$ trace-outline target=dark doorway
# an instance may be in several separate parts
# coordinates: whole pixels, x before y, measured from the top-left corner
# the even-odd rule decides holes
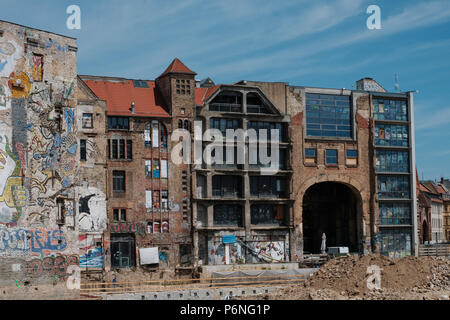
[[[428,226],[426,221],[423,221],[422,226],[422,244],[424,244],[424,243],[429,241],[428,230]]]
[[[358,201],[352,189],[341,183],[329,182],[323,182],[311,186],[306,192],[303,199],[303,227],[304,253],[321,253],[322,234],[326,233],[326,244],[327,248],[337,246],[349,248],[350,252],[355,252],[359,250],[358,245],[358,232],[357,228],[358,222],[358,218],[357,211]]]
[[[135,234],[111,234],[111,265],[113,268],[117,268],[132,267],[136,265]]]

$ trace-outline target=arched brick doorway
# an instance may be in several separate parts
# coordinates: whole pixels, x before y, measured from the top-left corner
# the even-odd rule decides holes
[[[337,246],[348,247],[351,252],[357,252],[361,251],[360,237],[361,213],[361,197],[358,192],[346,184],[337,182],[319,182],[309,187],[306,191],[303,197],[303,253],[320,253],[320,249],[322,240],[322,234],[325,233],[327,238],[326,243],[327,247]]]

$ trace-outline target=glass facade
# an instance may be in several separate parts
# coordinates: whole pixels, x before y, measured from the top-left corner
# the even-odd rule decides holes
[[[352,136],[351,103],[350,96],[316,94],[306,93],[306,112],[307,136],[320,137],[332,137],[351,138]]]
[[[379,238],[380,236],[380,253],[389,257],[390,258],[401,258],[411,254],[411,233],[410,228],[386,228],[384,229],[380,229]]]
[[[392,203],[384,202],[379,204],[379,225],[407,225],[411,224],[411,207],[410,203]]]
[[[378,197],[388,199],[410,199],[410,187],[409,180],[410,180],[408,176],[386,176],[380,175],[377,177],[378,187]]]
[[[409,152],[405,151],[383,150],[376,150],[376,172],[400,172],[405,173],[409,172]]]
[[[378,124],[377,124],[376,123],[375,130],[375,144],[378,146],[398,146],[405,147],[409,146],[408,141],[409,136],[408,131],[408,127],[405,125]]]
[[[407,107],[407,100],[400,100],[378,99],[373,99],[373,115],[375,120],[387,120],[406,121],[408,120]]]

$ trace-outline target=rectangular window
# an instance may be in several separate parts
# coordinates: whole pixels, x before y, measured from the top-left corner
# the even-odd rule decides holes
[[[334,95],[314,94],[306,93],[306,112],[307,136],[318,137],[334,137],[351,138],[352,134],[351,105],[351,101],[350,96]]]
[[[85,139],[80,139],[80,161],[86,161],[87,159],[86,141]]]
[[[212,177],[212,191],[214,197],[229,197],[227,198],[241,197],[242,183],[242,177],[238,176],[222,175],[216,175]]]
[[[272,176],[250,176],[250,192],[252,197],[267,198],[284,198],[288,197],[288,184],[286,179],[278,177]]]
[[[157,160],[153,160],[152,173],[153,171],[153,178],[160,178],[160,170],[159,161]]]
[[[305,163],[310,164],[315,164],[316,162],[316,149],[312,148],[306,148],[305,151]]]
[[[220,130],[224,137],[226,136],[226,130],[228,129],[235,130],[240,128],[239,120],[235,119],[219,118],[211,118],[210,121],[210,128],[212,129],[216,129]]]
[[[231,204],[229,205],[215,205],[214,210],[213,221],[214,225],[238,226],[238,227],[242,226],[242,209],[240,205],[235,205]]]
[[[394,199],[396,198],[401,199],[410,199],[410,184],[409,177],[405,176],[388,176],[380,175],[377,177],[378,189],[378,194],[379,198]]]
[[[168,177],[167,172],[167,160],[161,160],[161,178],[166,178]]]
[[[113,209],[113,220],[115,221],[119,221],[119,209]]]
[[[125,140],[121,139],[119,141],[119,158],[121,159],[125,159]]]
[[[407,225],[411,224],[411,205],[407,203],[385,203],[383,202],[379,204],[379,225]]]
[[[90,129],[93,128],[93,114],[91,113],[83,113],[82,116],[82,128]]]
[[[161,208],[164,209],[168,209],[168,192],[167,190],[163,190],[162,192],[161,190]]]
[[[144,132],[145,147],[151,147],[151,128],[150,123],[147,123]]]
[[[357,164],[358,155],[358,151],[357,150],[349,149],[347,150],[346,151],[346,165],[352,166],[356,166]]]
[[[152,123],[152,131],[153,143],[153,147],[159,147],[159,122],[157,120],[153,120]]]
[[[401,258],[411,254],[411,232],[410,228],[380,228],[379,236],[380,240],[380,253],[389,257],[390,258]]]
[[[329,165],[337,165],[338,163],[338,154],[337,150],[329,149],[327,150],[326,151],[326,164]]]
[[[151,167],[152,165],[152,161],[150,160],[145,160],[145,173],[147,178],[151,178],[152,176],[152,171]]]
[[[129,118],[127,117],[109,116],[108,119],[108,129],[115,130],[129,130]]]
[[[126,222],[126,209],[121,209],[120,212],[120,221],[125,222]]]
[[[275,122],[255,121],[249,121],[247,126],[249,130],[253,128],[256,132],[258,139],[264,137],[264,131],[265,129],[267,140],[267,141],[271,141],[271,130],[276,130],[278,134],[279,140],[277,141],[286,142],[287,140],[287,135],[286,128],[284,124]]]
[[[378,146],[396,146],[407,147],[409,142],[408,126],[404,125],[375,124],[375,144]]]
[[[156,209],[160,209],[160,192],[158,191],[153,191],[153,207]]]
[[[251,206],[251,224],[254,225],[280,225],[280,226],[285,224],[284,219],[284,205],[256,204]]]
[[[127,155],[127,159],[129,160],[132,160],[133,159],[132,152],[132,140],[128,140],[126,141],[127,153],[126,151]]]
[[[113,192],[124,192],[126,191],[125,184],[125,171],[113,171]]]
[[[400,172],[405,173],[409,172],[409,155],[408,151],[379,150],[376,150],[376,168],[377,172]]]
[[[114,139],[113,141],[112,139],[112,159],[118,159],[118,140]]]
[[[107,141],[107,158],[110,159],[111,159],[111,143],[109,139]]]
[[[387,120],[406,121],[408,120],[407,105],[407,100],[400,100],[378,99],[373,99],[373,114],[375,120]]]
[[[152,190],[146,190],[145,194],[146,204],[146,208],[148,209],[152,208]]]

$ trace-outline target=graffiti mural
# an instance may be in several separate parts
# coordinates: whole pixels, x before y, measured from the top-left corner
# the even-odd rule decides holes
[[[103,249],[101,246],[102,242],[102,238],[101,234],[83,234],[79,236],[80,258],[80,268],[85,269],[91,269],[102,268],[104,263],[104,258]]]
[[[131,233],[129,232],[135,233],[141,236],[145,236],[146,228],[146,224],[144,223],[135,223],[131,224],[123,223],[119,223],[115,224],[110,224],[109,227],[109,231],[112,233]]]
[[[95,187],[77,187],[78,199],[78,213],[79,229],[82,231],[101,231],[106,230],[107,226],[107,220],[106,197],[102,191]]]
[[[67,246],[67,240],[63,231],[59,230],[28,229],[22,228],[10,228],[0,227],[0,255],[37,255],[42,256],[57,252],[61,252],[65,250]]]

